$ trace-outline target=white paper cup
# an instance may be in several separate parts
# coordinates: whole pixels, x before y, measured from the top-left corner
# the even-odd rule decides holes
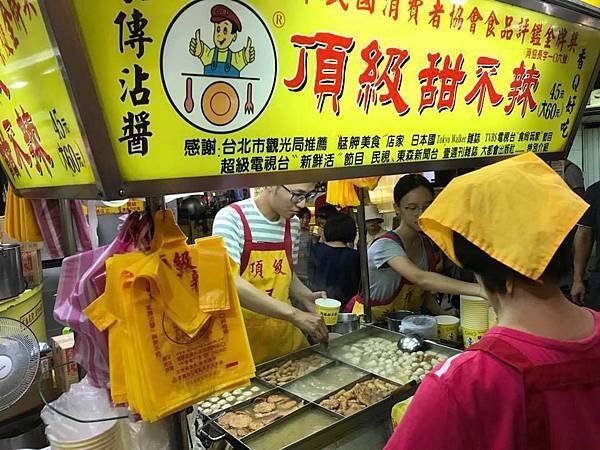
[[[340,307],[341,309],[341,302],[334,299],[327,298],[325,299],[319,299],[315,300],[316,312],[320,314],[323,318],[326,325],[334,325],[337,323]]]

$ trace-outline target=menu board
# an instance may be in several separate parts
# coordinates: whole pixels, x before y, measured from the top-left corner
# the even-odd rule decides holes
[[[121,174],[125,182],[178,178],[240,175],[343,168],[507,156],[529,151],[544,154],[564,151],[598,59],[600,31],[501,2],[485,0],[459,2],[447,0],[168,0],[73,0],[73,4]]]
[[[0,161],[5,172],[16,189],[43,188],[95,184],[94,178],[82,136],[57,57],[57,52],[53,49],[38,0],[0,0]]]

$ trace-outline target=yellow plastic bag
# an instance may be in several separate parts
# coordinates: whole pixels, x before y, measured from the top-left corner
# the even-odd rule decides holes
[[[39,242],[43,240],[36,219],[29,200],[24,198],[20,198],[15,195],[11,186],[9,184],[7,195],[5,215],[5,231],[8,236],[20,242]]]
[[[343,208],[347,207],[358,206],[361,204],[357,193],[356,188],[366,188],[371,191],[376,188],[379,181],[380,177],[366,177],[354,179],[329,181],[327,185],[327,195],[326,199],[327,203],[334,205],[338,205]],[[368,203],[370,199],[366,198],[365,201]]]
[[[329,181],[327,185],[327,195],[326,199],[327,203],[334,205],[338,205],[341,207],[358,206],[360,203],[354,184],[349,180],[335,180],[333,181]]]
[[[156,275],[164,267],[156,264],[157,256],[171,263],[170,257],[175,258],[175,248],[183,250],[179,244],[167,247],[174,242],[168,236],[177,234],[159,232],[154,247],[155,251],[147,255],[138,252],[126,255],[116,255],[107,262],[107,281],[105,293],[84,311],[99,329],[108,329],[111,388],[112,401],[120,403],[125,401],[146,420],[154,420],[177,411],[216,393],[248,384],[255,370],[235,286],[232,264],[226,255],[222,237],[212,237],[199,240],[192,246],[185,246],[190,254],[190,262],[198,268],[198,292],[175,275]],[[202,326],[191,335],[182,330],[170,316],[180,319],[179,296],[158,300],[154,295],[164,296],[165,292],[177,292],[188,285],[187,297],[193,297],[192,292],[196,293],[197,305],[186,304],[184,310],[194,309],[198,315],[206,316]]]

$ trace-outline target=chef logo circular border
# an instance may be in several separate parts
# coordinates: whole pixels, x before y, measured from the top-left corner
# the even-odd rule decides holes
[[[262,17],[250,6],[240,0],[195,0],[186,5],[173,18],[167,29],[161,45],[160,68],[163,89],[172,106],[185,121],[197,129],[214,134],[226,134],[238,131],[253,123],[263,113],[270,101],[274,92],[278,69],[276,48],[271,32]],[[215,23],[210,21],[213,8],[222,18],[227,17],[231,21]],[[203,48],[204,59],[192,53],[194,41]],[[236,36],[232,38],[232,30],[227,30],[233,22],[241,23],[241,31],[236,30]],[[226,59],[221,62],[224,42],[228,46]],[[228,33],[222,41],[216,38]],[[198,44],[198,36],[203,44]],[[222,51],[217,53],[217,45]],[[264,69],[270,66],[271,70]]]

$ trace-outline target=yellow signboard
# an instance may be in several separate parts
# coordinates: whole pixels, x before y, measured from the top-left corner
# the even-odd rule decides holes
[[[600,33],[596,30],[492,0],[169,0],[105,0],[101,2],[73,0],[122,176],[127,182],[171,178],[247,174],[510,155],[527,151],[563,152],[598,58]]]
[[[38,0],[0,0],[0,159],[3,168],[17,190],[21,189],[94,184],[94,179],[77,121],[59,65],[45,25]]]

